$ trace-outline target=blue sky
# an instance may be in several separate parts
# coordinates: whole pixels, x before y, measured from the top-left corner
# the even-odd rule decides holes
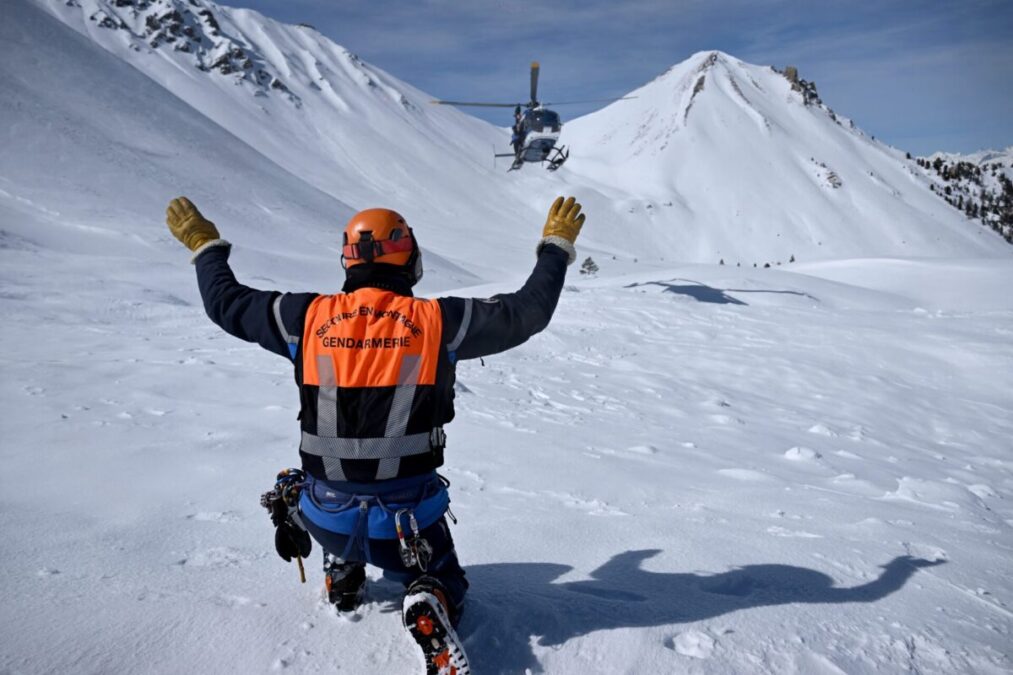
[[[801,76],[816,82],[823,101],[870,133],[902,149],[921,155],[937,150],[964,152],[1013,145],[1013,0],[955,0],[948,2],[905,0],[804,2],[799,0],[633,0],[608,2],[595,0],[224,0],[225,4],[249,7],[285,22],[308,22],[339,44],[435,97],[471,100],[525,100],[529,65],[532,60],[541,61],[540,99],[563,100],[619,96],[643,84],[696,51],[719,49],[753,64],[798,66]],[[510,122],[509,111],[473,109],[467,111],[504,127]],[[596,105],[560,108],[566,120],[594,110]]]

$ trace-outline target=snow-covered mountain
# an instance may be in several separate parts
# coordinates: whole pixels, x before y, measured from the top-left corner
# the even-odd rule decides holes
[[[474,166],[464,149],[501,140],[502,132],[453,109],[430,106],[427,95],[369,65],[309,27],[279,24],[252,10],[235,9],[200,0],[42,0],[45,7],[58,18],[141,71],[212,120],[226,128],[267,157],[325,192],[342,194],[349,202],[363,203],[378,199],[399,199],[419,196],[438,169],[449,183],[484,167]],[[403,153],[411,160],[407,162],[390,161]],[[392,194],[388,186],[398,184],[402,189]]]
[[[933,194],[933,173],[830,116],[809,82],[710,53],[696,55],[626,101],[564,127],[573,156],[557,174],[492,166],[490,155],[507,133],[454,110],[428,106],[426,95],[354,57],[312,30],[198,0],[4,0],[0,12],[0,339],[5,347],[0,413],[0,673],[413,673],[419,662],[396,611],[402,590],[370,569],[369,605],[347,619],[320,601],[319,546],[307,566],[308,584],[273,554],[271,525],[256,499],[282,467],[296,464],[298,399],[289,362],[225,335],[205,318],[186,253],[166,232],[162,212],[171,196],[188,193],[235,245],[232,262],[241,281],[260,288],[327,291],[339,287],[338,232],[351,210],[381,204],[403,210],[421,238],[428,273],[419,290],[474,296],[515,289],[530,267],[545,208],[557,193],[576,193],[590,216],[577,250],[598,262],[594,276],[571,270],[551,326],[519,349],[458,365],[457,412],[446,449],[459,553],[473,583],[461,632],[477,673],[1008,673],[1013,586],[1007,570],[1013,525],[1012,416],[1013,248]]]
[[[452,250],[462,233],[491,249],[529,258],[531,247],[490,224],[529,222],[541,217],[542,204],[533,212],[512,191],[499,189],[501,174],[488,159],[495,143],[505,144],[505,132],[454,109],[429,105],[430,97],[361,60],[308,27],[280,25],[255,12],[180,0],[81,0],[70,3],[56,0],[37,3],[100,48],[149,77],[172,97],[260,155],[261,162],[278,166],[310,187],[356,208],[385,205],[400,209],[417,230],[429,255],[429,289],[479,278],[437,256],[436,249]],[[200,202],[212,215],[225,213],[231,225],[236,199],[214,196],[215,182],[210,181]],[[346,210],[332,210],[310,219],[314,225],[329,224],[332,255],[336,252],[334,232],[347,218]],[[142,111],[158,102],[145,100],[146,92],[121,98],[127,106]],[[496,257],[471,265],[471,270],[498,269]],[[147,203],[148,213],[161,212],[161,199]],[[185,168],[191,158],[183,151],[174,158]],[[125,79],[114,68],[105,74],[112,81]],[[163,180],[168,195],[181,187]],[[180,131],[167,125],[162,132],[170,137]],[[73,75],[64,78],[71,86],[82,79]],[[460,186],[482,184],[477,192]],[[206,144],[206,152],[214,152],[215,144]],[[64,69],[73,74],[76,63]]]
[[[981,151],[967,155],[937,152],[926,158],[916,159],[919,166],[932,173],[934,180],[932,190],[954,208],[964,213],[966,217],[994,230],[1009,242],[1013,244],[1013,146],[1003,151]]]
[[[310,27],[282,25],[252,11],[225,7],[201,0],[38,0],[52,15],[158,83],[193,109],[308,185],[355,208],[386,204],[404,211],[428,249],[443,254],[429,282],[445,288],[440,278],[476,281],[490,270],[520,274],[526,248],[514,235],[520,223],[539,223],[545,203],[560,192],[575,192],[595,217],[583,245],[600,263],[616,256],[619,269],[635,260],[752,263],[864,256],[1010,255],[993,236],[972,226],[929,190],[931,181],[914,161],[868,137],[823,106],[810,83],[715,52],[698,53],[632,94],[636,97],[565,125],[563,139],[573,150],[565,171],[551,176],[531,166],[510,175],[492,164],[493,149],[506,150],[507,133],[453,109],[429,105],[431,97],[349,53]],[[479,262],[452,258],[456,244],[463,235],[498,253]],[[226,211],[235,200],[221,200]]]
[[[930,182],[917,164],[904,153],[876,141],[821,103],[813,84],[800,79],[795,68],[782,72],[741,62],[730,55],[715,51],[698,53],[632,93],[633,100],[621,101],[570,123],[562,136],[580,152],[569,170],[642,198],[623,206],[638,216],[627,220],[635,236],[648,236],[693,260],[751,263],[862,255],[924,255],[983,252],[998,245],[993,238],[972,227],[930,191]]]
[[[224,229],[241,228],[244,247],[254,259],[270,251],[281,275],[304,268],[314,281],[313,267],[329,268],[322,255],[312,267],[307,265],[319,248],[332,243],[334,227],[326,221],[349,216],[352,208],[296,177],[132,67],[29,4],[14,1],[3,6],[0,85],[5,93],[0,103],[4,152],[0,153],[0,208],[5,246],[33,250],[45,256],[68,253],[122,258],[143,265],[175,259],[172,237],[162,230],[163,203],[177,193],[190,194],[196,202],[206,204]],[[280,230],[295,246],[278,251],[276,243]]]

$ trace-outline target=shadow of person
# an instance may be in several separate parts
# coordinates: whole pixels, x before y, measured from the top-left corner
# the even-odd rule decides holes
[[[693,280],[677,278],[665,281],[653,281],[628,284],[625,288],[631,288],[654,285],[662,287],[665,292],[691,297],[699,302],[715,304],[726,304],[747,306],[747,303],[729,294],[730,293],[743,294],[747,293],[762,294],[787,295],[803,297],[814,302],[820,302],[817,298],[805,292],[786,290],[760,289],[718,289]],[[687,282],[687,284],[676,284],[671,282]]]
[[[553,583],[573,568],[554,563],[504,563],[467,567],[472,589],[460,629],[476,673],[540,671],[531,642],[544,646],[559,646],[570,639],[604,629],[656,626],[709,619],[732,612],[757,607],[794,603],[832,604],[876,601],[900,589],[919,568],[945,563],[903,556],[891,560],[876,579],[855,587],[837,588],[830,576],[816,570],[781,564],[750,565],[716,574],[670,573],[643,570],[640,563],[660,552],[656,549],[622,552],[591,573],[589,580]]]
[[[695,281],[674,279],[670,281],[689,281],[689,285],[679,285],[668,282],[655,281],[630,284],[626,288],[649,285],[662,286],[665,292],[692,297],[699,302],[718,304],[747,305],[748,304],[729,295],[724,291]]]

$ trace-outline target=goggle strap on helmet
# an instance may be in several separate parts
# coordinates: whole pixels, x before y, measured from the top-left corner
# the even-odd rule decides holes
[[[394,253],[409,252],[413,250],[415,245],[412,237],[404,238],[396,241],[392,240],[386,240],[378,241],[372,240],[372,234],[368,232],[362,232],[358,243],[344,245],[342,251],[344,258],[350,260],[362,260],[368,263],[381,256]]]

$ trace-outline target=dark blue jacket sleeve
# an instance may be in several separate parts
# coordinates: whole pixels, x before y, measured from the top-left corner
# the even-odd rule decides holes
[[[518,346],[547,326],[555,310],[564,282],[569,255],[559,247],[549,244],[542,248],[533,271],[521,289],[514,293],[499,295],[486,299],[478,299],[451,297],[439,299],[444,317],[444,335],[453,360],[471,359],[500,352]]]
[[[227,245],[208,248],[198,256],[195,262],[199,287],[206,312],[213,321],[228,333],[243,340],[256,343],[270,351],[290,359],[294,359],[294,349],[289,346],[301,337],[306,309],[316,294],[289,294],[254,289],[238,283],[228,263],[230,249]]]

